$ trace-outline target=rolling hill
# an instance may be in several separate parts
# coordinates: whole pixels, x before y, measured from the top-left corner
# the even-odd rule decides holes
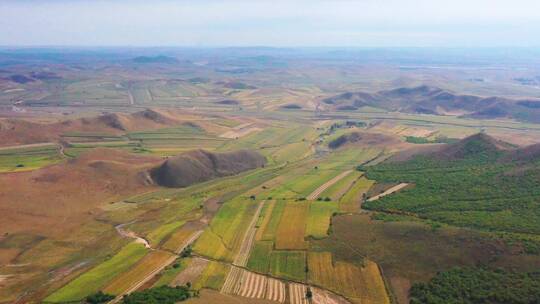
[[[173,111],[150,109],[129,114],[125,113],[108,113],[98,116],[67,120],[51,123],[43,123],[20,119],[6,119],[0,120],[0,136],[2,139],[0,146],[7,146],[23,144],[28,144],[58,141],[62,135],[69,132],[86,133],[103,133],[113,135],[122,135],[129,131],[150,130],[182,125],[190,122],[191,115],[177,111]]]
[[[224,153],[213,153],[203,150],[194,150],[166,160],[162,165],[151,170],[151,175],[154,181],[161,186],[172,187],[185,187],[200,182],[210,180],[214,178],[232,175],[248,170],[263,167],[267,160],[261,155],[256,152],[246,150],[242,150]]]
[[[336,110],[356,110],[364,106],[371,106],[378,107],[393,111],[397,111],[410,113],[429,114],[452,115],[465,117],[485,119],[508,118],[530,122],[540,122],[540,99],[512,99],[500,97],[486,97],[471,95],[461,95],[435,87],[423,85],[416,87],[403,87],[390,90],[384,90],[373,93],[361,92],[348,92],[323,99],[323,103]]]

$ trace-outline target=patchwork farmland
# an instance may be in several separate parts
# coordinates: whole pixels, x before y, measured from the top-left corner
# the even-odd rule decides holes
[[[31,56],[3,61],[0,80],[0,303],[80,303],[104,296],[111,303],[172,291],[191,296],[185,303],[386,304],[426,303],[429,298],[452,293],[454,286],[477,286],[479,276],[512,294],[534,297],[540,260],[539,187],[540,148],[540,129],[535,88],[522,83],[534,82],[539,73],[531,74],[535,67],[482,69],[482,77],[458,68],[444,74],[437,68],[371,65],[353,60],[319,62],[310,55],[289,61],[281,57],[290,55],[257,56],[259,51],[237,50],[222,58],[211,50],[194,55],[132,58],[124,54],[121,60],[87,54],[87,63],[74,64],[55,57],[58,63],[43,66]],[[497,296],[509,302],[505,293],[490,289]],[[452,100],[452,108],[447,107],[440,99]],[[374,70],[381,79],[373,81]]]

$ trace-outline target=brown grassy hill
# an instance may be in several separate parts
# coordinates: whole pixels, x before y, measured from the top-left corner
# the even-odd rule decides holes
[[[539,144],[535,144],[525,147],[513,150],[504,157],[502,161],[520,162],[525,163],[539,161],[540,159],[540,142]]]
[[[49,235],[57,233],[83,222],[97,207],[127,196],[147,191],[153,187],[145,171],[161,162],[162,158],[154,157],[133,155],[119,150],[99,148],[68,161],[29,172],[8,173],[0,174],[0,209],[3,215],[0,219],[0,233],[33,232],[42,235]]]
[[[244,171],[264,166],[266,162],[266,158],[256,152],[245,150],[223,153],[213,153],[203,150],[194,150],[169,159],[160,166],[151,170],[151,174],[152,178],[157,184],[168,187],[185,187],[197,183],[220,177],[237,174]]]
[[[354,110],[362,106],[373,106],[395,111],[426,114],[462,115],[467,117],[487,119],[504,118],[511,118],[524,121],[535,122],[540,122],[540,99],[513,99],[501,97],[488,97],[460,94],[434,87],[424,85],[416,87],[405,87],[371,93],[363,92],[349,92],[323,99],[324,103],[337,110]]]
[[[113,135],[120,135],[130,131],[151,130],[176,126],[190,122],[196,118],[194,115],[172,110],[168,110],[146,109],[146,110],[130,114],[122,113],[108,113],[99,116],[68,120],[51,123],[41,123],[18,119],[10,119],[0,120],[0,138],[2,138],[1,146],[9,146],[14,145],[58,141],[61,135],[68,132],[97,133],[103,133]],[[204,122],[202,123],[208,126],[208,123]]]

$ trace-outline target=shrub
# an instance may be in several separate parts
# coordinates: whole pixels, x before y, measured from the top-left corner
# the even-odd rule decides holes
[[[115,298],[115,296],[108,294],[103,293],[102,291],[98,291],[97,293],[90,295],[87,298],[86,296],[85,302],[91,304],[97,304],[109,302]]]

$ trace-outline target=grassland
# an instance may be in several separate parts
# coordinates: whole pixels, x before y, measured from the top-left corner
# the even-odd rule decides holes
[[[88,295],[96,292],[103,287],[119,273],[126,271],[140,260],[148,251],[142,244],[136,243],[130,243],[124,247],[115,255],[110,259],[89,270],[46,298],[44,302],[55,302],[53,303],[64,302],[79,301]]]

